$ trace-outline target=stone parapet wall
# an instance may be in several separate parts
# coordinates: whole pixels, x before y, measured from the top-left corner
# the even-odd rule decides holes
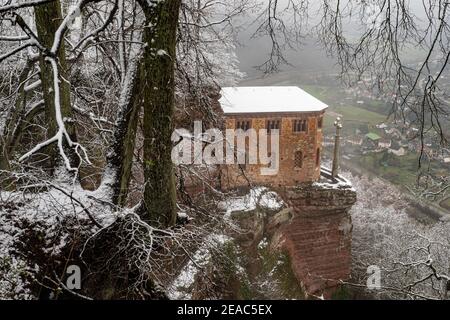
[[[314,183],[312,184],[302,184],[297,186],[284,188],[279,191],[283,195],[284,199],[288,205],[301,215],[320,215],[333,214],[337,210],[348,211],[356,201],[356,193],[350,185],[339,187],[335,187],[331,184],[326,184]]]

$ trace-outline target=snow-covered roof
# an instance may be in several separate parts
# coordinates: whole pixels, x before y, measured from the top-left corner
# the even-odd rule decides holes
[[[224,87],[221,91],[221,97],[219,101],[225,114],[248,113],[272,113],[303,112],[314,112],[321,111],[327,108],[327,105],[298,87],[292,86],[261,86],[259,87]]]

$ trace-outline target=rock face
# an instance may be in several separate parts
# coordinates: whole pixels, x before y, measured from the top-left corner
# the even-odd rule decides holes
[[[293,269],[305,292],[311,295],[319,296],[323,294],[324,298],[329,298],[337,287],[339,280],[346,280],[350,277],[351,265],[351,237],[352,225],[349,210],[356,201],[356,193],[351,186],[340,183],[336,185],[315,183],[295,186],[277,190],[292,211],[292,217],[290,222],[281,226],[282,247],[290,254]]]
[[[271,246],[287,251],[289,255],[293,270],[305,293],[311,296],[330,298],[338,287],[341,280],[348,280],[351,273],[351,254],[352,222],[349,210],[356,201],[356,193],[350,182],[341,177],[333,178],[329,169],[322,167],[320,172],[322,181],[327,182],[297,182],[292,185],[278,186],[274,184],[270,185],[270,189],[276,192],[283,200],[288,207],[272,216],[268,216],[263,233],[271,239]]]

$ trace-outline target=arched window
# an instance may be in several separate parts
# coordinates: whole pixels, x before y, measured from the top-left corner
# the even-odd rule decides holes
[[[316,167],[319,167],[320,163],[320,148],[317,148],[316,155]]]
[[[297,168],[302,168],[303,164],[303,153],[300,151],[295,151],[294,156],[294,167]]]

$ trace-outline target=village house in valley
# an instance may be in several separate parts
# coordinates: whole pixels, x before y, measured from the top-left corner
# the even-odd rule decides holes
[[[222,177],[222,187],[226,188],[246,184],[248,179],[254,183],[275,186],[291,186],[303,182],[313,182],[318,180],[320,176],[320,162],[323,138],[322,134],[323,118],[327,105],[301,89],[297,87],[230,87],[222,88],[221,97],[219,101],[224,112],[227,129],[255,129],[257,133],[262,129],[267,130],[268,135],[272,129],[279,129],[279,153],[277,157],[279,161],[277,175],[260,175],[261,163],[229,166],[224,166],[225,171]],[[270,139],[268,136],[269,153],[273,151],[270,147]],[[258,144],[262,143],[258,139]]]

